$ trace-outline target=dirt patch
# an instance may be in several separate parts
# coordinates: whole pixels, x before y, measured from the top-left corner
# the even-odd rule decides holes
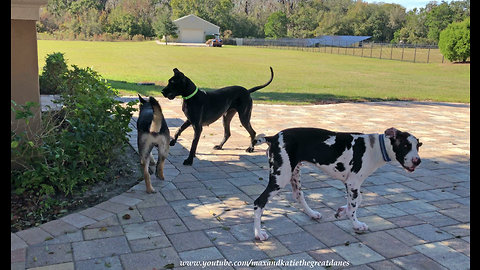
[[[130,145],[126,145],[124,153],[118,155],[110,166],[111,170],[103,180],[84,188],[84,192],[79,192],[75,195],[66,197],[59,194],[53,198],[40,197],[33,193],[26,192],[18,195],[11,191],[11,232],[15,232],[39,225],[66,215],[83,210],[96,205],[124,192],[144,179],[139,163],[139,159],[138,155]]]

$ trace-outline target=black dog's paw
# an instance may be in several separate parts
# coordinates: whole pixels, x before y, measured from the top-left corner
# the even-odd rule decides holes
[[[193,164],[193,157],[192,159],[188,158],[184,160],[183,165],[189,166]]]
[[[176,140],[174,140],[172,139],[169,144],[170,146],[174,146],[176,144]]]
[[[248,147],[245,151],[249,153],[252,153],[254,151],[254,147]]]
[[[222,146],[221,145],[217,145],[213,147],[213,149],[218,150],[222,150]]]

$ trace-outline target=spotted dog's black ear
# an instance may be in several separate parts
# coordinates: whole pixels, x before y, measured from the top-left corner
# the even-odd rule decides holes
[[[140,94],[138,94],[139,100],[142,104],[145,104],[147,101],[140,96]]]
[[[395,139],[397,135],[400,131],[393,127],[388,129],[384,131],[384,133],[386,137],[389,137]]]

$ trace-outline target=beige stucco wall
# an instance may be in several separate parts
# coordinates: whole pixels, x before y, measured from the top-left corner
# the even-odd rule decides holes
[[[11,99],[17,103],[22,105],[29,101],[35,102],[40,104],[40,99],[38,75],[38,64],[37,45],[36,28],[35,24],[39,17],[39,7],[46,4],[48,0],[12,0],[11,3]],[[37,131],[40,121],[40,107],[35,111],[36,117],[32,120],[28,130],[33,132]],[[11,114],[11,129],[19,131],[24,130],[25,126],[22,121],[14,121],[15,117],[13,111]]]

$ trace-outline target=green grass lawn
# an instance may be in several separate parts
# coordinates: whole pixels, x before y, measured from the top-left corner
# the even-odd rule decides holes
[[[38,45],[39,70],[44,66],[46,55],[53,52],[64,52],[67,64],[93,68],[106,79],[123,95],[160,95],[160,91],[173,74],[172,69],[176,67],[183,72],[200,88],[208,90],[230,85],[240,85],[248,88],[265,83],[269,78],[269,66],[273,67],[275,76],[271,85],[252,94],[256,101],[278,103],[316,103],[338,101],[391,100],[421,100],[470,103],[470,64],[462,64],[414,63],[314,52],[248,47],[225,46],[221,48],[166,46],[157,44],[153,41],[143,42],[99,42],[39,40]],[[137,82],[154,82],[156,86],[138,86]]]

